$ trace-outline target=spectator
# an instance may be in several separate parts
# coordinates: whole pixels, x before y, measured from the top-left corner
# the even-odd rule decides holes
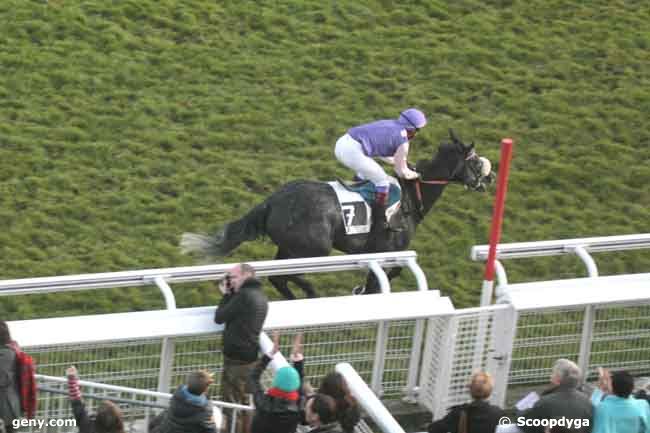
[[[587,420],[589,422],[580,423],[580,428],[571,431],[586,433],[591,431],[592,421],[592,407],[590,399],[584,394],[577,390],[581,377],[581,372],[578,366],[570,360],[564,359],[558,359],[553,367],[551,377],[552,387],[544,392],[539,400],[535,403],[533,407],[524,411],[518,415],[530,419],[536,419],[541,420],[559,418]],[[525,425],[520,428],[527,433],[544,433],[544,426],[531,426]]]
[[[8,326],[5,321],[0,320],[0,418],[4,423],[4,427],[7,433],[14,432],[12,421],[21,417],[21,410],[19,389],[19,385],[17,381],[16,360],[16,353],[14,349]]]
[[[217,433],[218,429],[214,421],[212,406],[206,395],[209,385],[213,383],[212,376],[204,371],[197,371],[188,375],[186,384],[179,387],[174,393],[170,402],[169,408],[164,411],[151,422],[148,431],[158,433]]]
[[[238,264],[228,271],[219,286],[223,296],[215,313],[214,321],[218,324],[225,324],[225,329],[223,335],[223,352],[224,358],[221,395],[224,401],[247,405],[250,401],[250,395],[252,391],[248,386],[248,379],[257,361],[259,349],[259,336],[268,311],[268,300],[261,288],[261,284],[255,277],[255,271],[249,264]],[[251,416],[249,412],[244,412],[238,417],[237,433],[250,433]],[[231,417],[227,417],[226,430],[230,431]]]
[[[66,374],[68,379],[68,389],[76,424],[80,433],[125,433],[123,424],[121,411],[113,402],[105,400],[99,406],[95,415],[89,416],[84,404],[81,399],[81,391],[78,383],[79,379],[77,370],[73,365],[66,370]]]
[[[345,380],[341,374],[337,372],[332,372],[324,377],[317,392],[335,398],[336,406],[337,419],[344,433],[352,433],[355,427],[360,420],[361,414],[356,400],[351,394]]]
[[[306,403],[305,410],[306,421],[312,428],[309,433],[342,433],[342,429],[337,420],[336,407],[336,401],[331,397],[327,395],[317,393],[309,398]]]
[[[503,410],[497,406],[489,404],[487,400],[490,396],[494,385],[493,379],[491,375],[485,372],[477,372],[471,378],[469,389],[472,402],[452,407],[449,412],[445,417],[430,424],[428,428],[429,433],[494,433],[499,421],[504,414]]]
[[[252,433],[294,433],[300,421],[300,397],[301,379],[298,372],[294,367],[286,366],[279,368],[274,375],[272,386],[265,393],[260,383],[260,377],[274,356],[279,350],[279,336],[274,334],[274,347],[271,353],[263,356],[260,362],[254,369],[251,375],[249,385],[253,392],[255,407],[255,413],[252,423]]]
[[[592,402],[595,408],[593,433],[650,433],[650,407],[645,400],[634,399],[631,395],[634,385],[634,378],[626,371],[618,371],[611,374],[602,368],[599,372],[599,387],[592,395]]]

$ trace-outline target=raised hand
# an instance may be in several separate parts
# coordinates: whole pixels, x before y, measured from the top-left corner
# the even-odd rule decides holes
[[[304,359],[302,342],[303,338],[303,333],[299,333],[295,336],[294,340],[291,353],[290,358],[292,362],[296,362],[300,361]]]
[[[71,376],[78,377],[78,372],[75,366],[71,366],[66,369],[66,376]]]

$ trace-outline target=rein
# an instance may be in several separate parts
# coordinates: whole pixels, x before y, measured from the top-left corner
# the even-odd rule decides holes
[[[450,180],[430,180],[426,181],[419,178],[415,181],[416,196],[418,201],[418,210],[421,217],[423,214],[423,208],[424,208],[422,199],[421,184],[438,185],[446,185],[450,183]],[[465,161],[476,158],[477,156],[473,148],[465,158]],[[455,177],[455,172],[449,177],[451,178]]]
[[[418,178],[415,183],[416,196],[418,201],[418,211],[422,214],[423,209],[423,205],[421,187],[422,183],[426,184],[430,184],[435,185],[433,184],[445,185],[449,183],[449,180],[428,180],[430,181],[421,180]]]

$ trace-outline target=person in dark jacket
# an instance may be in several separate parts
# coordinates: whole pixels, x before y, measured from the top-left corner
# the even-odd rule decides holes
[[[179,387],[174,393],[170,402],[169,408],[157,417],[160,421],[154,424],[160,424],[154,428],[150,424],[150,429],[158,433],[217,433],[218,429],[214,421],[213,408],[207,397],[208,386],[213,382],[211,375],[204,371],[197,371],[188,375],[186,384]]]
[[[593,408],[589,397],[577,389],[581,379],[581,370],[575,363],[566,359],[558,359],[553,367],[551,377],[551,388],[543,392],[541,398],[535,403],[533,407],[522,412],[517,416],[532,420],[557,419],[565,418],[569,420],[588,420],[580,423],[580,428],[570,430],[574,432],[589,433],[592,429]],[[519,427],[526,433],[544,433],[544,427],[523,425]]]
[[[305,414],[307,423],[313,428],[309,433],[343,433],[342,428],[337,420],[336,405],[336,401],[330,396],[317,393],[310,397],[307,401],[305,407]]]
[[[473,375],[470,382],[469,389],[472,400],[470,403],[454,406],[445,417],[430,424],[428,428],[429,433],[494,433],[500,419],[504,414],[503,410],[497,406],[489,404],[487,400],[490,396],[494,385],[491,375],[485,372],[478,372]]]
[[[265,392],[260,382],[261,375],[271,361],[274,355],[279,351],[278,338],[277,333],[274,337],[274,348],[271,353],[263,355],[261,361],[254,369],[250,377],[250,386],[253,391],[253,395],[255,406],[255,413],[252,423],[252,433],[294,433],[301,419],[300,400],[301,379],[297,370],[290,366],[281,367],[275,373],[271,387]]]
[[[255,277],[255,271],[249,264],[238,264],[228,271],[219,286],[223,296],[215,313],[214,320],[217,324],[224,324],[223,343],[223,351],[224,359],[222,381],[221,396],[224,401],[246,405],[250,403],[250,395],[252,391],[248,386],[248,379],[257,360],[259,351],[259,336],[268,311],[268,300],[261,287],[261,283]],[[238,423],[237,428],[237,433],[250,433],[251,417],[249,411],[241,414],[237,419]],[[226,417],[226,430],[230,432],[230,417]]]
[[[68,392],[77,426],[80,433],[125,433],[121,412],[117,406],[112,402],[107,400],[102,402],[94,415],[89,415],[81,398],[82,396],[78,382],[79,380],[77,370],[73,365],[66,370],[68,381]]]
[[[0,420],[3,421],[5,430],[9,433],[13,432],[13,420],[21,417],[21,412],[19,386],[17,381],[16,362],[16,354],[12,346],[12,340],[8,326],[5,321],[0,320]]]

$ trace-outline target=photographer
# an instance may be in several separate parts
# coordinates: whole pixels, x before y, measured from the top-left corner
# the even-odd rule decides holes
[[[223,351],[224,359],[221,394],[224,401],[242,404],[249,404],[252,391],[248,385],[248,379],[258,359],[259,345],[259,336],[268,311],[268,301],[266,296],[263,292],[259,280],[255,279],[255,271],[249,264],[238,264],[229,270],[218,286],[223,295],[215,314],[214,321],[218,324],[225,324],[223,335]],[[251,414],[246,412],[239,415],[237,422],[237,433],[250,433]],[[230,431],[230,418],[225,428]]]

